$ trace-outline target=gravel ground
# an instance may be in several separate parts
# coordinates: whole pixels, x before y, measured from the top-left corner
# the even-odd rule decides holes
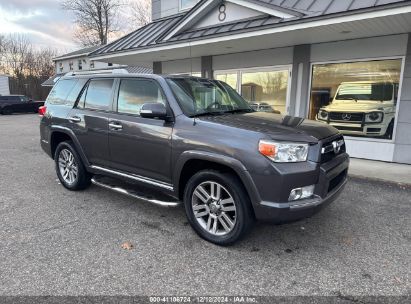
[[[351,178],[345,191],[339,199],[314,217],[290,224],[278,226],[258,224],[246,239],[231,247],[222,248],[201,240],[191,229],[187,222],[182,208],[167,209],[141,202],[93,186],[82,192],[68,192],[56,180],[53,163],[39,147],[38,115],[0,116],[0,295],[246,295],[351,295],[410,295],[411,189],[403,186]],[[132,250],[125,250],[121,246],[127,240],[135,246]]]

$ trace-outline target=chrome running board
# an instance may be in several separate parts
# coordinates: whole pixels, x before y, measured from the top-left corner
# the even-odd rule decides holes
[[[152,179],[137,175],[131,174],[126,173],[115,170],[102,167],[93,165],[90,167],[95,170],[115,175],[135,181],[145,183],[154,186],[166,189],[166,190],[173,191],[174,189],[172,185]]]
[[[174,198],[170,196],[151,189],[148,189],[112,178],[103,176],[95,175],[91,180],[94,185],[117,192],[131,197],[157,205],[164,207],[174,207],[179,206],[181,202]]]

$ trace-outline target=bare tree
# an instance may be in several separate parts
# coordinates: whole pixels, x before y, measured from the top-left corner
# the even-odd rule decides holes
[[[7,43],[4,54],[5,68],[9,73],[17,77],[20,77],[25,74],[29,67],[28,62],[31,55],[32,57],[33,47],[27,36],[20,34],[10,35],[7,39]]]
[[[61,4],[63,9],[74,12],[77,29],[75,33],[75,39],[83,45],[85,46],[102,45],[107,44],[109,35],[117,31],[118,14],[121,4],[121,0],[62,0]]]
[[[12,94],[23,94],[36,99],[45,100],[49,90],[41,86],[43,82],[53,75],[55,71],[54,64],[52,60],[57,54],[56,50],[49,48],[36,48],[31,42],[26,35],[17,34],[5,36],[1,38],[2,52],[0,52],[0,72],[5,73],[10,75],[10,90]]]
[[[129,5],[131,16],[132,19],[134,24],[132,25],[139,27],[143,26],[151,22],[152,17],[151,0],[133,0],[135,1],[130,1]]]

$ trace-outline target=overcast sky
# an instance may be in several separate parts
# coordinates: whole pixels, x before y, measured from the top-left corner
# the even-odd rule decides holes
[[[0,0],[0,32],[4,34],[11,33],[27,33],[33,44],[44,46],[56,47],[62,51],[66,50],[71,51],[77,47],[72,39],[73,27],[73,18],[67,11],[63,11],[60,6],[58,0]]]
[[[74,25],[73,24],[73,16],[68,12],[61,9],[59,0],[0,0],[0,33],[4,34],[13,33],[27,33],[33,44],[41,46],[49,46],[58,48],[60,53],[76,50],[81,47],[74,43],[72,37]]]

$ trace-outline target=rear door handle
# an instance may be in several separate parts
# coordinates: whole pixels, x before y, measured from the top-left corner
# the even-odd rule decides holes
[[[69,117],[68,120],[75,123],[81,122],[81,118],[77,116],[71,116],[73,117]]]
[[[122,130],[122,128],[123,128],[121,124],[117,122],[110,122],[109,125],[110,128],[114,130]]]

